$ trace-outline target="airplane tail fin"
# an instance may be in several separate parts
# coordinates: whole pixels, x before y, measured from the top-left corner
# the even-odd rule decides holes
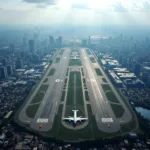
[[[73,112],[77,112],[79,110],[72,110]]]

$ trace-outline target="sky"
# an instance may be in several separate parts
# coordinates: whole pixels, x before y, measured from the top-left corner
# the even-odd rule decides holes
[[[150,0],[0,0],[0,24],[7,24],[12,25],[19,24],[26,25],[24,24],[43,25],[55,25],[55,24],[59,25],[63,24],[82,25],[97,25],[102,24],[125,25],[123,26],[130,25],[136,25],[134,24],[143,25],[150,25]]]

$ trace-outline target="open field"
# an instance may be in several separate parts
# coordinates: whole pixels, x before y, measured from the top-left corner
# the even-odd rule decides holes
[[[110,88],[109,84],[101,84],[102,88],[103,88],[104,92],[111,91],[111,86]]]
[[[67,101],[66,105],[72,105],[74,101],[74,76],[76,76],[76,91],[75,95],[76,99],[76,104],[83,105],[83,96],[82,89],[81,76],[80,72],[75,71],[71,72],[70,71],[69,80],[68,88],[69,86],[67,96]]]
[[[69,62],[69,66],[75,66],[73,65],[81,66],[81,60],[79,59],[70,59]]]
[[[39,103],[37,104],[29,105],[27,109],[26,108],[26,113],[29,118],[34,118],[35,115],[41,103]]]
[[[63,107],[64,106],[60,105],[57,115],[56,115],[52,130],[51,130],[47,132],[43,132],[43,134],[51,137],[52,136],[57,137],[55,138],[60,139],[74,141],[89,139],[92,139],[107,138],[119,135],[121,134],[120,131],[113,133],[106,133],[99,130],[97,126],[95,118],[92,113],[91,106],[87,104],[89,123],[85,128],[78,130],[70,130],[61,125],[61,116]]]
[[[66,76],[68,76],[69,70],[69,68],[67,68],[67,71]]]
[[[107,83],[107,80],[104,78],[102,78],[102,81],[105,83]]]
[[[65,95],[65,93],[67,92],[63,91],[62,90],[61,101],[64,101]]]
[[[89,98],[88,91],[85,91],[85,97],[86,101],[87,101],[91,100]]]
[[[99,68],[95,68],[95,70],[98,76],[103,76]]]
[[[110,102],[119,103],[118,99],[116,97],[113,92],[111,88],[108,84],[103,84],[101,85],[104,91],[107,98]]]
[[[83,68],[81,68],[82,76],[84,76],[84,73]]]
[[[44,83],[46,83],[48,80],[48,78],[45,78],[43,82]]]
[[[124,110],[122,106],[121,105],[113,104],[110,103],[112,109],[117,119],[118,118],[119,118],[123,116],[124,112]]]
[[[91,53],[89,49],[86,50],[86,51],[88,55],[91,55]]]
[[[60,61],[60,57],[56,57],[55,62],[55,63],[59,63]]]
[[[41,86],[36,94],[32,100],[31,104],[32,103],[36,103],[42,101],[47,90],[49,85],[45,84],[41,85]]]
[[[90,57],[90,61],[93,63],[95,63],[96,62],[94,58],[95,57]]]
[[[59,54],[59,55],[63,55],[64,51],[64,49],[60,49]]]
[[[56,70],[55,68],[51,68],[51,69],[48,74],[48,76],[50,76],[54,75],[54,74]]]

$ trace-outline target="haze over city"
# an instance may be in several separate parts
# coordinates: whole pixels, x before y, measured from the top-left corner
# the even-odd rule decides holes
[[[18,150],[22,149],[45,150],[128,150],[134,149],[145,150],[150,150],[150,20],[150,0],[4,0],[0,0],[0,149],[14,149]]]

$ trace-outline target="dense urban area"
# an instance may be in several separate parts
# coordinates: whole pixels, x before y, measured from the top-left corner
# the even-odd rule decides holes
[[[150,45],[149,38],[147,37],[140,41],[136,40],[134,36],[128,37],[121,34],[115,37],[98,37],[92,36],[81,38],[74,37],[73,40],[69,40],[62,36],[55,37],[51,36],[41,38],[37,30],[31,37],[26,34],[20,36],[23,36],[20,43],[6,38],[0,41],[0,149],[20,150],[21,149],[28,150],[26,149],[41,150],[78,150],[82,149],[95,150],[99,149],[104,150],[146,150],[150,149],[150,137],[149,139],[150,129],[149,123],[150,118],[149,111],[150,107],[150,53],[149,55]],[[116,137],[112,139],[91,140],[88,142],[85,141],[77,143],[72,143],[70,142],[46,138],[41,136],[37,133],[29,131],[18,125],[15,116],[19,109],[26,101],[45,74],[47,70],[54,60],[57,50],[65,47],[83,47],[93,52],[95,58],[90,61],[97,60],[112,83],[126,104],[132,111],[139,123],[135,130],[123,136]],[[107,82],[104,77],[104,82]]]

